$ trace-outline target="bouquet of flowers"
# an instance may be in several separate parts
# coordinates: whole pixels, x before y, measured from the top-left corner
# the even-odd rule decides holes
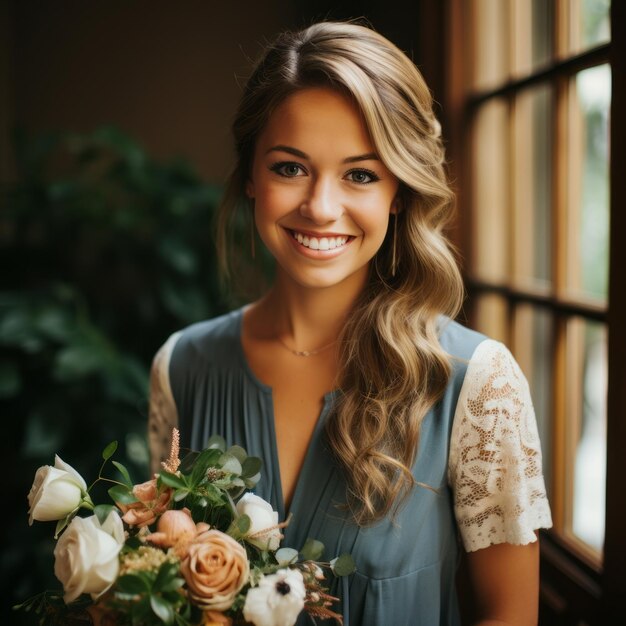
[[[250,491],[260,479],[261,459],[249,456],[241,446],[226,447],[224,439],[212,436],[204,450],[179,459],[179,433],[174,428],[170,456],[151,480],[134,486],[126,468],[116,460],[111,462],[120,474],[117,480],[103,477],[103,469],[116,451],[117,442],[110,443],[102,453],[103,461],[99,475],[89,488],[76,470],[56,456],[55,465],[38,468],[29,496],[30,521],[56,521],[55,574],[62,584],[64,593],[48,591],[17,606],[40,614],[40,624],[68,624],[70,614],[104,624],[143,626],[166,624],[192,626],[252,624],[256,626],[293,626],[303,609],[312,617],[343,619],[331,607],[336,598],[330,596],[324,583],[326,571],[340,577],[354,572],[353,558],[345,554],[329,562],[319,562],[325,546],[311,538],[298,550],[279,546],[288,520],[280,523],[270,504]],[[89,493],[99,480],[115,483],[107,492],[115,504],[95,504]],[[80,511],[89,511],[89,517],[79,516]]]

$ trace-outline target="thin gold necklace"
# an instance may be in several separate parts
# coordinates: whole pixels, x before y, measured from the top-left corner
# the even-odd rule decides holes
[[[277,337],[280,344],[286,349],[294,355],[300,357],[307,357],[314,356],[326,350],[336,344],[337,340],[336,339],[330,343],[315,350],[310,351],[306,350],[295,350],[288,346],[282,338],[278,335]]]

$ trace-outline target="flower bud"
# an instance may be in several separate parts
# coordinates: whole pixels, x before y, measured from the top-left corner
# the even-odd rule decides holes
[[[29,506],[29,525],[35,520],[40,521],[47,521],[60,520],[79,507],[86,494],[87,487],[83,478],[70,466],[62,461],[59,456],[55,456],[55,466],[42,466],[36,472],[34,481],[28,496]]]

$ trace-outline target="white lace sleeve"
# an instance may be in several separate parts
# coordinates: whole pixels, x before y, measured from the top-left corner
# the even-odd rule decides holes
[[[509,350],[501,343],[486,339],[476,349],[469,363],[457,405],[453,423],[448,471],[449,483],[453,489],[455,513],[464,548],[469,552],[499,543],[526,544],[536,541],[535,528],[549,528],[552,524],[541,467],[541,452],[535,417],[527,381]]]
[[[160,468],[160,462],[168,457],[170,447],[172,428],[178,426],[178,415],[169,380],[169,364],[172,351],[181,333],[174,333],[159,350],[153,360],[150,378],[150,394],[148,432],[151,461],[151,473],[157,472]]]

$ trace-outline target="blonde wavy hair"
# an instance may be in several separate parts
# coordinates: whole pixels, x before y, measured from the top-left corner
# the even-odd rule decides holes
[[[240,206],[252,212],[244,190],[251,168],[256,139],[277,106],[292,93],[306,88],[325,86],[349,95],[359,106],[380,159],[400,181],[400,211],[391,218],[387,236],[371,265],[368,283],[351,313],[340,338],[339,400],[325,426],[328,443],[344,472],[348,487],[348,503],[358,524],[370,524],[397,510],[417,483],[410,470],[415,460],[423,417],[443,394],[451,372],[449,358],[438,339],[442,315],[455,318],[463,300],[463,286],[457,262],[443,231],[451,218],[453,196],[446,179],[439,123],[433,115],[431,94],[416,66],[393,44],[370,28],[353,23],[320,22],[298,32],[283,33],[268,47],[245,86],[233,126],[237,157],[218,217],[218,249],[223,271],[229,272],[228,232]],[[396,232],[397,268],[392,272],[394,228]]]

